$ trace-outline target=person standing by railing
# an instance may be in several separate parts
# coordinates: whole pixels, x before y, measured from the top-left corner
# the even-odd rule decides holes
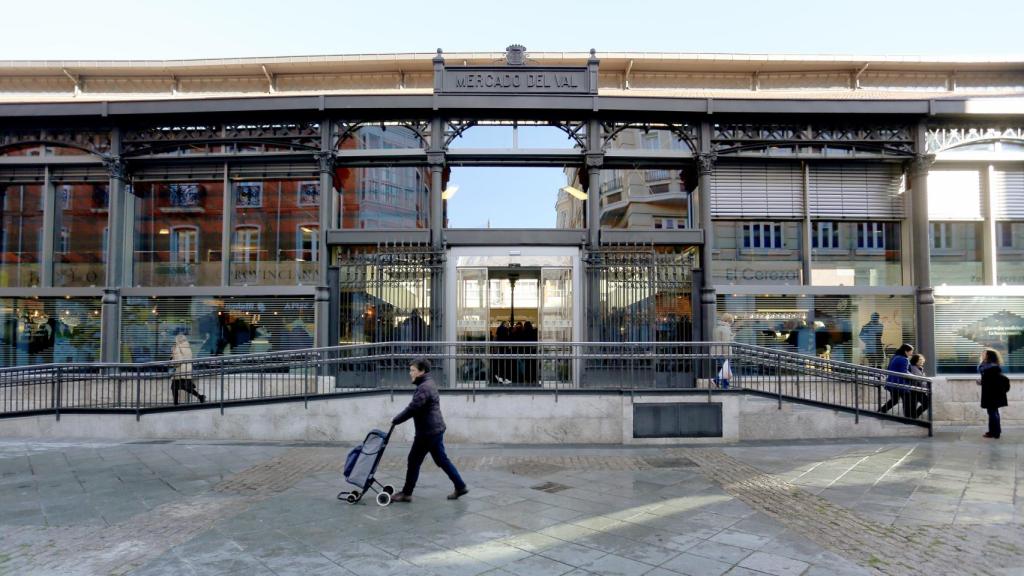
[[[904,416],[911,416],[910,396],[903,387],[906,383],[906,379],[891,374],[887,377],[885,388],[889,394],[889,400],[878,409],[879,413],[886,413],[902,401]],[[889,362],[887,371],[899,373],[910,373],[910,365],[909,356],[913,353],[914,349],[912,345],[904,343],[897,350]]]
[[[989,417],[988,430],[982,437],[997,439],[1001,437],[1001,426],[999,408],[1008,406],[1007,395],[1010,388],[1009,378],[1002,372],[1000,354],[994,349],[985,349],[981,354],[979,361],[978,371],[981,377],[978,383],[981,387],[981,407],[987,411]]]
[[[725,389],[729,388],[732,375],[731,367],[729,362],[730,346],[726,344],[713,346],[712,353],[716,358],[716,366],[715,364],[716,375],[714,379],[715,384]],[[713,335],[713,341],[723,343],[731,343],[734,337],[733,328],[733,323],[735,319],[732,314],[725,313],[717,320]]]
[[[180,332],[176,336],[172,351],[172,360],[179,362],[174,367],[171,387],[174,406],[179,404],[178,394],[179,390],[183,390],[188,394],[194,395],[202,403],[206,403],[206,396],[199,393],[192,378],[193,366],[192,362],[193,356],[191,346],[186,335]]]
[[[928,410],[930,405],[930,395],[919,392],[912,392],[913,399],[911,403],[914,408],[911,415],[914,419],[918,418]],[[924,365],[926,360],[924,356],[920,354],[913,354],[910,358],[909,372],[913,375],[925,378]],[[913,381],[914,386],[930,388],[930,383],[927,381]]]

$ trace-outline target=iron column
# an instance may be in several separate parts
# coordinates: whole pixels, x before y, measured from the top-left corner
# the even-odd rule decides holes
[[[915,349],[931,361],[926,363],[926,374],[934,377],[936,363],[934,333],[935,300],[930,278],[930,253],[928,199],[927,183],[929,169],[935,156],[918,153],[910,163],[909,170],[911,188],[912,214],[912,236],[914,255],[914,281],[916,286],[917,338]],[[923,150],[923,138],[919,135],[919,150]],[[923,133],[925,127],[921,125],[918,132]]]
[[[120,130],[116,127],[112,130],[110,155],[104,161],[109,176],[107,205],[108,211],[108,224],[106,254],[105,286],[103,292],[101,310],[101,362],[120,362],[120,335],[119,331],[120,307],[120,291],[124,277],[123,270],[125,258],[131,255],[126,253],[124,241],[125,223],[134,219],[128,219],[125,210],[124,183],[126,179],[126,167],[121,155],[121,143]]]
[[[332,123],[329,118],[325,118],[320,123],[321,139],[321,150],[314,154],[319,166],[320,209],[318,221],[319,249],[317,267],[318,274],[315,295],[315,347],[336,346],[338,342],[330,342],[330,323],[340,321],[331,317],[331,292],[328,285],[328,270],[331,263],[331,254],[327,244],[328,229],[334,224],[333,219],[334,210],[333,175],[336,153],[333,146]]]
[[[702,124],[700,146],[702,151],[697,155],[698,183],[701,227],[704,235],[700,256],[701,276],[700,296],[701,306],[701,340],[712,341],[716,315],[716,296],[712,278],[713,223],[711,205],[711,192],[714,164],[717,158],[710,150],[710,125],[706,122]]]

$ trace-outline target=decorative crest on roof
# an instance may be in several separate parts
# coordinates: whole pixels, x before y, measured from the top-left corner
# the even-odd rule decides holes
[[[523,66],[525,63],[525,46],[518,44],[512,44],[506,48],[506,61],[509,66]]]

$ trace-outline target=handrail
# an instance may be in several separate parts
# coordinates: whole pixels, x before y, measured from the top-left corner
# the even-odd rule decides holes
[[[576,389],[612,390],[681,389],[705,389],[710,402],[713,389],[727,386],[777,398],[827,406],[854,412],[858,421],[861,414],[894,404],[904,405],[904,414],[886,417],[930,426],[931,379],[782,350],[732,342],[416,342],[396,341],[138,363],[69,363],[0,368],[0,416],[77,411],[132,411],[138,416],[147,411],[175,409],[173,390],[190,398],[208,397],[217,408],[236,403],[313,399],[360,391],[408,386],[406,364],[416,356],[426,356],[436,365],[441,387],[472,389],[530,387],[556,393]],[[733,377],[728,381],[722,378],[723,363],[728,359]],[[911,402],[929,408],[918,415]],[[178,408],[194,408],[195,402],[177,404]]]

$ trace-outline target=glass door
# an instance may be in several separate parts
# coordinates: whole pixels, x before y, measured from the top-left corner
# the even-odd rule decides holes
[[[541,297],[539,314],[540,332],[540,348],[543,358],[541,365],[541,385],[565,384],[572,381],[571,358],[571,346],[557,344],[571,342],[573,330],[573,306],[572,269],[567,267],[543,267],[541,271]]]
[[[480,342],[479,350],[474,346],[464,348],[467,357],[459,358],[456,363],[456,374],[458,383],[486,383],[488,376],[487,365],[481,358],[486,352],[489,331],[488,273],[487,268],[458,268],[456,272],[456,339],[461,342]],[[474,353],[479,357],[473,358]]]

